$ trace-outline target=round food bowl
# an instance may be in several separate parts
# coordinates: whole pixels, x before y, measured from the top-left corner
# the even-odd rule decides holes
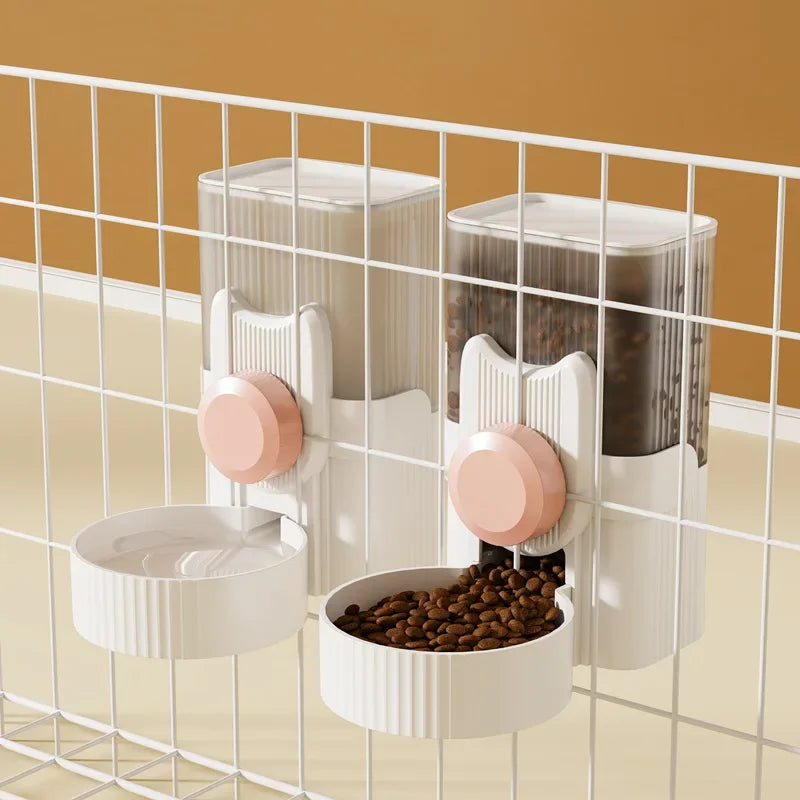
[[[122,654],[161,658],[190,659],[232,655],[268,646],[297,632],[305,622],[307,607],[307,538],[303,528],[288,518],[255,507],[167,506],[125,512],[94,523],[75,536],[70,550],[73,621],[78,632],[91,643]]]
[[[573,607],[570,599],[571,587],[560,587],[554,600],[563,613],[563,622],[556,630],[536,640],[502,649],[464,652],[422,652],[394,648],[359,639],[337,628],[333,623],[351,603],[367,609],[383,597],[407,590],[430,590],[455,583],[464,570],[447,567],[430,567],[388,571],[356,579],[333,590],[325,599],[319,613],[321,697],[328,707],[342,718],[374,731],[420,738],[472,738],[504,734],[530,727],[553,717],[569,703],[572,690],[573,648]]]

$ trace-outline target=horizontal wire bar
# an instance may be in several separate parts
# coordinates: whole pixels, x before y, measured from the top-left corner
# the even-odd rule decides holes
[[[162,752],[162,756],[149,763],[125,774],[129,776],[175,755],[218,772],[223,772],[228,779],[238,775],[242,779],[265,787],[277,789],[291,798],[304,796],[296,787],[244,770],[236,771],[230,765],[190,752],[172,748],[166,744],[124,731],[111,729],[105,723],[51,708],[39,702],[5,691],[5,697],[18,705],[40,711],[60,714],[63,719],[93,730],[104,731],[107,736],[117,735],[129,741]],[[65,756],[58,757],[0,736],[0,746],[49,765],[56,763],[60,766],[103,783],[114,781],[113,777],[76,762],[69,762]],[[685,724],[751,742],[756,742],[756,735],[686,715],[678,715],[678,721]],[[667,719],[671,718],[670,711],[597,691],[595,695],[598,700]],[[139,795],[160,800],[170,797],[130,782],[123,776],[115,781],[120,786]],[[800,756],[800,746],[765,738],[763,746]],[[573,693],[589,697],[592,693],[584,687],[573,686]],[[306,791],[306,796],[311,800],[331,800],[322,795]],[[20,779],[21,773],[13,778]]]
[[[436,280],[441,280],[515,292],[521,292],[526,295],[555,299],[589,306],[609,308],[661,318],[671,319],[768,336],[775,335],[782,339],[800,341],[800,332],[751,323],[677,311],[588,296],[449,272],[444,272],[401,264],[370,259],[366,262],[369,267],[421,276]],[[248,246],[285,253],[296,252],[298,255],[363,266],[364,259],[337,253],[299,247],[294,250],[291,245],[287,245],[147,221],[139,219],[102,214],[71,208],[0,196],[0,204],[7,204],[116,223],[192,236],[197,238]]]
[[[44,544],[59,550],[69,551],[70,548],[68,544],[54,541],[49,541],[43,536],[38,536],[22,532],[4,527],[0,527],[0,535],[4,535],[39,544]]]
[[[42,723],[47,722],[60,717],[60,712],[56,711],[53,712],[17,727],[9,731],[4,734],[6,738],[10,738]]]
[[[689,725],[755,743],[758,736],[746,732],[689,716],[678,714],[677,721]],[[599,700],[612,704],[622,706],[645,713],[668,719],[672,719],[672,711],[640,703],[616,696],[596,691],[595,697]],[[762,739],[763,744],[771,748],[794,754],[800,755],[800,745],[795,745],[770,739]],[[591,691],[583,687],[573,686],[573,692],[582,696],[591,697]]]
[[[240,775],[238,771],[235,773],[223,776],[215,781],[188,794],[183,796],[182,800],[191,800],[204,794],[232,780]]]
[[[169,410],[192,415],[197,415],[197,409],[173,403],[164,403],[160,400],[106,388],[102,389],[97,386],[49,375],[41,376],[38,372],[12,367],[5,365],[0,365],[0,373],[4,373],[36,380],[42,380],[47,383],[81,390],[151,406],[161,408],[165,407]]]
[[[800,552],[800,543],[771,537],[768,541],[761,535],[691,519],[678,519],[677,516],[610,501],[602,501],[598,503],[591,497],[568,493],[566,498],[589,505],[598,505],[602,508],[620,512],[647,519],[656,520],[712,533],[782,549]],[[395,461],[409,463],[429,469],[446,471],[446,466],[380,450],[369,448],[368,455]],[[6,535],[69,552],[70,544],[54,541],[49,542],[43,537],[0,526],[0,536]],[[307,437],[317,441],[326,441],[333,447],[364,454],[363,446],[331,440],[324,440],[319,437]],[[318,619],[318,615],[311,612],[307,616],[311,619]]]
[[[525,132],[371,112],[367,112],[317,105],[182,88],[5,65],[0,65],[0,75],[134,93],[211,103],[343,120],[378,125],[521,143],[537,146],[672,163],[796,179],[800,179],[800,167],[628,145]]]

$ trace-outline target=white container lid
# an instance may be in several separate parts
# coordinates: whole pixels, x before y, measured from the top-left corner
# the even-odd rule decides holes
[[[301,158],[298,162],[299,200],[349,207],[364,208],[364,166],[360,165]],[[229,185],[232,190],[272,195],[283,198],[292,198],[292,158],[273,158],[229,167]],[[372,167],[370,171],[370,192],[371,206],[401,202],[421,195],[438,193],[439,180],[430,176]],[[223,184],[223,174],[221,169],[199,175],[200,184],[221,188]]]
[[[558,243],[564,248],[599,250],[601,203],[598,199],[552,194],[526,193],[524,208],[525,241],[537,241],[544,244]],[[608,202],[606,230],[607,253],[630,255],[651,253],[686,238],[686,212],[618,202]],[[452,227],[482,228],[496,235],[512,238],[518,234],[518,194],[513,194],[454,210],[447,215]],[[693,218],[693,234],[716,233],[717,222],[712,218],[695,214]]]

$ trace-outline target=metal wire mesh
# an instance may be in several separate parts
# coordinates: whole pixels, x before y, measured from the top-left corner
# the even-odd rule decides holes
[[[436,471],[438,483],[438,554],[443,561],[445,544],[445,481],[444,432],[446,363],[443,348],[439,349],[437,460],[426,460],[378,449],[370,442],[370,276],[373,270],[396,270],[437,280],[440,341],[445,339],[444,302],[447,280],[508,290],[516,295],[516,416],[521,422],[523,296],[533,295],[595,306],[598,312],[596,433],[593,496],[569,496],[594,507],[592,619],[597,615],[597,555],[602,535],[599,508],[673,523],[676,531],[674,647],[671,709],[665,710],[598,691],[596,658],[591,665],[589,688],[575,687],[575,692],[589,697],[589,769],[586,794],[592,800],[596,793],[597,701],[620,705],[670,720],[669,797],[677,797],[679,723],[752,742],[756,749],[754,797],[761,798],[764,747],[800,754],[800,747],[764,737],[770,559],[775,547],[800,551],[800,544],[774,538],[772,514],[778,386],[778,353],[781,340],[800,340],[800,332],[781,328],[783,237],[787,181],[800,179],[799,168],[761,163],[284,102],[1,66],[0,74],[28,82],[29,93],[32,201],[0,196],[0,203],[32,210],[34,222],[38,325],[38,372],[0,364],[0,371],[39,382],[41,410],[45,537],[0,526],[0,534],[42,544],[46,549],[50,636],[51,703],[44,704],[19,696],[0,682],[0,746],[32,759],[31,767],[0,782],[0,798],[19,798],[5,786],[54,764],[94,780],[98,785],[74,797],[83,799],[112,785],[143,797],[164,798],[178,796],[176,762],[181,759],[210,768],[221,777],[183,797],[199,797],[225,783],[245,781],[274,789],[290,796],[322,797],[306,788],[304,732],[303,633],[298,634],[298,742],[296,783],[291,785],[243,769],[238,758],[241,732],[238,659],[231,657],[233,760],[229,765],[182,748],[177,722],[175,662],[169,665],[169,743],[158,742],[118,728],[114,653],[109,654],[110,725],[87,719],[62,708],[59,687],[53,554],[69,547],[53,539],[47,405],[50,386],[64,386],[97,395],[100,404],[104,515],[110,514],[107,398],[119,398],[161,409],[165,503],[172,503],[170,456],[170,412],[193,415],[196,409],[168,401],[167,301],[165,239],[167,233],[223,241],[227,300],[228,364],[232,363],[232,305],[228,249],[235,244],[291,253],[295,324],[298,318],[298,257],[314,256],[363,266],[365,403],[363,443],[333,442],[338,447],[363,454],[365,473],[365,564],[369,569],[370,463],[372,458],[400,461]],[[691,322],[767,336],[772,344],[764,536],[683,517],[683,458],[679,463],[677,514],[670,515],[605,500],[601,481],[602,381],[605,353],[603,316],[608,308],[679,320],[684,324],[681,387],[681,448],[686,447],[688,330]],[[712,168],[770,176],[776,180],[777,204],[772,325],[757,325],[691,313],[690,292],[685,291],[683,311],[671,311],[606,299],[606,223],[611,155],[682,165],[686,168],[686,232],[685,287],[690,285],[696,168]],[[762,545],[761,616],[756,734],[752,734],[679,713],[680,641],[681,531],[689,527]],[[598,156],[601,210],[598,296],[589,297],[527,286],[523,283],[525,156],[528,145],[594,153]],[[517,143],[518,176],[518,264],[516,284],[445,272],[447,138],[452,134]],[[438,272],[371,259],[370,222],[371,126],[386,125],[437,133],[441,190],[439,210]],[[160,313],[161,398],[155,399],[109,388],[106,380],[102,225],[105,221],[152,230],[157,233]],[[363,125],[364,200],[364,255],[358,258],[299,247],[298,229],[298,115],[345,120]],[[99,348],[99,382],[97,386],[46,374],[42,237],[42,211],[93,220],[97,285],[97,325]],[[229,235],[229,109],[237,107],[283,112],[291,118],[292,241],[290,246]],[[220,109],[225,212],[223,233],[212,233],[165,223],[162,98],[178,98],[213,104]],[[157,213],[156,222],[101,213],[97,90],[140,93],[152,98],[155,118]],[[91,211],[43,203],[40,196],[36,98],[39,80],[87,87],[90,91],[93,206]],[[162,793],[130,780],[144,768],[167,761],[173,764],[171,795]],[[93,770],[70,759],[82,750],[106,740],[112,743],[111,773]],[[30,725],[53,721],[55,754],[24,745],[14,738]],[[154,757],[144,766],[123,773],[118,762],[116,745],[124,740],[149,747]],[[66,751],[58,735],[61,722],[79,725],[93,735],[88,743]],[[34,722],[11,729],[2,712],[4,702],[15,703],[39,715]],[[373,745],[371,732],[366,732],[366,798],[373,797]],[[511,735],[511,798],[518,797],[518,736]],[[437,742],[436,797],[444,797],[444,748]],[[299,380],[300,349],[296,340],[294,375]],[[592,651],[596,656],[598,626],[594,624]]]

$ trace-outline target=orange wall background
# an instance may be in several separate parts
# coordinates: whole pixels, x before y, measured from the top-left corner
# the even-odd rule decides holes
[[[391,3],[380,0],[140,0],[136,3],[89,0],[0,1],[0,63],[479,124],[789,164],[800,164],[800,106],[797,99],[799,5],[791,0],[731,1],[675,0],[658,5],[632,0],[554,2],[418,0]],[[696,211],[719,219],[714,312],[718,317],[771,325],[777,180],[709,170],[697,170]],[[136,95],[99,92],[102,212],[156,219],[155,144],[152,99]],[[92,210],[91,139],[88,89],[41,83],[37,92],[41,201]],[[165,218],[167,223],[196,227],[196,176],[221,165],[220,110],[208,104],[164,100]],[[453,207],[516,190],[516,145],[451,136],[448,142],[448,206]],[[770,343],[766,336],[714,330],[712,390],[763,400],[768,398]],[[0,77],[0,195],[31,199],[26,82]],[[685,168],[612,157],[610,164],[610,198],[677,208],[685,207]],[[599,157],[531,147],[527,154],[527,189],[598,195]],[[108,276],[157,283],[157,242],[154,232],[103,223],[104,271]],[[232,162],[289,154],[289,120],[285,115],[232,109],[230,120]],[[43,259],[49,265],[95,272],[92,221],[43,212]],[[373,164],[437,174],[438,145],[435,135],[377,127],[373,131]],[[358,162],[362,156],[362,132],[357,124],[300,118],[300,155]],[[783,327],[800,331],[800,187],[788,182]],[[0,205],[0,256],[33,261],[33,224],[30,210]],[[170,288],[199,291],[197,241],[167,234],[167,271]],[[800,343],[781,344],[780,403],[800,406]]]

